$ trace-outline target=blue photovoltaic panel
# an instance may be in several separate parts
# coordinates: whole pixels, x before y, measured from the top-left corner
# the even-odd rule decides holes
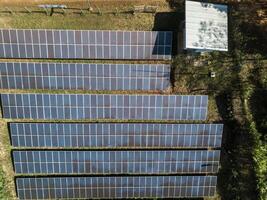
[[[72,90],[70,89],[79,90],[163,90],[170,87],[170,65],[154,64],[105,64],[59,63],[24,63],[18,62],[12,63],[0,62],[0,88],[5,89],[53,89]]]
[[[217,178],[216,176],[141,176],[129,177],[123,176],[125,177],[50,177],[28,178],[16,178],[16,188],[19,199],[90,199],[95,198],[99,199],[132,198],[166,198],[199,197],[209,197],[214,196],[216,192]]]
[[[75,120],[82,119],[131,119],[154,120],[205,120],[207,115],[208,96],[204,95],[187,96],[171,95],[121,95],[81,94],[1,94],[1,99],[4,118],[23,119],[71,119]]]
[[[117,31],[73,30],[45,30],[31,29],[27,30],[21,29],[0,29],[0,58],[35,58],[78,59],[150,59],[154,60],[171,59],[172,43],[172,32],[168,31]]]
[[[99,147],[103,148],[105,147],[114,148],[118,147],[137,148],[161,147],[202,148],[206,148],[221,147],[223,128],[223,124],[167,124],[123,123],[10,123],[10,134],[13,147]]]
[[[220,150],[177,151],[168,151],[164,150],[162,151],[13,151],[13,161],[16,173],[25,174],[104,174],[149,174],[194,173],[217,173],[218,171],[220,156]]]

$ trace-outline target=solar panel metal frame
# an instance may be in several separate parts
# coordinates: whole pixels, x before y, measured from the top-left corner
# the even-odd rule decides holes
[[[149,148],[154,147],[158,148],[162,147],[169,148],[216,148],[221,147],[223,128],[223,124],[159,124],[151,123],[147,124],[143,123],[24,123],[18,122],[20,123],[9,123],[9,130],[12,146],[17,147],[70,147],[77,148],[82,147],[121,148]]]
[[[41,177],[37,178],[27,177],[17,177],[15,181],[16,183],[16,189],[19,199],[87,199],[91,199],[98,198],[96,199],[133,198],[167,198],[210,197],[216,194],[217,176],[136,176],[132,177],[128,176],[120,177],[116,177]]]
[[[17,62],[0,62],[0,89],[45,89],[74,90],[163,90],[170,87],[170,65],[160,64],[114,64],[80,63],[51,63]]]
[[[208,99],[207,95],[154,95],[132,95],[88,94],[1,94],[1,99],[3,118],[24,119],[70,119],[74,120],[87,119],[131,119],[154,120],[206,120],[207,115]]]
[[[74,59],[128,59],[141,60],[139,59],[156,60],[171,59],[172,45],[172,32],[168,31],[128,31],[76,30],[64,30],[32,29],[0,29],[0,58],[33,58]]]
[[[45,150],[37,151],[39,150],[14,150],[12,153],[13,162],[15,173],[20,174],[102,174],[177,174],[179,173],[184,174],[217,173],[219,168],[220,154],[220,150],[164,150],[158,151],[158,150],[118,151],[84,151],[62,150],[58,151],[54,150],[49,151]]]

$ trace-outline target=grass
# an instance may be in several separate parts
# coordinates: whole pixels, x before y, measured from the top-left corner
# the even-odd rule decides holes
[[[102,1],[96,1],[89,4],[93,9],[93,11],[84,10],[82,17],[79,13],[81,8],[88,9],[88,3],[85,1],[60,1],[72,9],[67,9],[65,15],[63,15],[60,10],[52,16],[48,16],[40,9],[35,5],[31,5],[30,1],[26,1],[18,7],[18,2],[14,2],[6,3],[15,14],[12,14],[4,12],[1,12],[0,27],[11,28],[47,29],[70,29],[113,30],[152,30],[154,23],[154,14],[144,13],[139,13],[134,15],[128,12],[136,5],[144,4],[144,2],[139,0],[133,1],[113,1],[115,0],[106,2]],[[165,1],[159,0],[161,1],[149,0],[145,4],[157,6],[159,11],[169,11],[168,5]],[[22,7],[26,5],[31,10],[36,11],[33,13],[25,13],[25,9]],[[122,13],[115,14],[117,9]],[[100,8],[102,14],[97,13]],[[37,4],[40,4],[40,0]],[[49,1],[45,1],[46,4]],[[0,9],[3,11],[4,8]]]
[[[118,7],[122,11],[129,10],[134,4],[134,2],[129,4],[129,2],[125,3],[125,1],[118,2],[114,1],[114,2],[103,3],[99,2],[93,4],[94,11],[98,6],[104,13],[100,15],[85,11],[83,16],[77,13],[74,13],[68,9],[66,15],[64,15],[57,13],[50,17],[45,15],[45,13],[34,13],[30,14],[24,13],[8,14],[10,13],[0,13],[0,27],[3,28],[48,29],[78,29],[112,30],[152,30],[154,27],[154,14],[142,14],[142,13],[134,15],[127,13],[120,13],[117,15],[111,13]],[[10,156],[11,149],[7,127],[7,122],[24,121],[30,121],[28,120],[8,120],[0,119],[1,130],[0,131],[0,146],[1,150],[0,157],[1,164],[4,168],[0,172],[0,199],[11,199],[15,198],[15,189],[13,180],[14,174]],[[66,93],[91,93],[93,92],[77,91],[66,91],[36,90],[30,91],[16,90],[1,90],[0,93],[11,92],[34,92],[41,93],[39,92]],[[91,62],[98,63],[103,61],[73,60],[49,60],[52,62]],[[168,4],[164,1],[156,1],[156,5],[158,5],[161,10],[167,10]],[[16,4],[7,5],[14,11],[23,11],[23,4],[19,8]],[[70,3],[69,6],[82,7],[87,6],[80,3],[76,4]],[[30,10],[37,9],[31,5],[32,6],[27,6]],[[32,122],[39,122],[43,120],[29,120]],[[145,63],[142,61],[134,61],[133,63]],[[93,120],[85,120],[81,122],[93,122]],[[116,63],[125,63],[125,61],[116,61]],[[104,61],[105,63],[113,63],[113,61]],[[47,62],[47,60],[38,60],[38,62],[43,61]],[[104,93],[105,91],[100,92],[96,91],[95,93]],[[112,122],[122,122],[121,120],[115,121]],[[137,91],[133,91],[130,93],[137,93]],[[126,93],[125,91],[123,92],[115,92],[118,93]],[[158,90],[152,93],[159,93]],[[15,61],[22,61],[20,60],[12,60]],[[104,121],[111,121],[109,120],[101,120]],[[158,123],[161,121],[154,121]],[[58,122],[62,122],[59,119]],[[64,122],[70,122],[68,120]],[[109,12],[108,14],[104,12]]]
[[[236,62],[239,58],[233,54],[213,52],[202,57],[195,57],[191,60],[184,57],[180,56],[173,60],[173,74],[173,80],[174,87],[171,94],[209,94],[209,101],[208,120],[204,123],[219,122],[223,121],[225,128],[223,142],[221,166],[218,183],[218,195],[213,199],[257,199],[255,171],[254,171],[252,150],[253,142],[249,133],[246,129],[242,104],[242,96],[238,92],[243,81],[241,68],[243,63]],[[5,28],[14,28],[79,29],[114,30],[165,30],[170,29],[175,30],[180,19],[178,13],[168,13],[170,10],[166,1],[145,1],[150,4],[159,6],[161,13],[153,14],[139,14],[133,15],[128,13],[112,14],[117,6],[122,11],[128,10],[135,4],[142,4],[145,2],[138,0],[131,3],[125,1],[93,2],[93,7],[95,11],[98,6],[104,12],[101,15],[87,12],[82,16],[69,10],[65,16],[59,13],[56,14],[51,17],[41,13],[24,14],[20,13],[14,14],[0,13],[0,27]],[[3,168],[0,172],[0,199],[11,199],[15,197],[13,178],[14,175],[10,158],[10,147],[6,123],[12,121],[0,119],[1,130],[0,131],[0,158]],[[18,92],[23,93],[27,92],[72,93],[104,93],[100,92],[69,91],[35,90],[28,91],[22,90],[2,90],[1,92]],[[257,107],[264,99],[259,99],[252,104],[254,112],[253,118],[257,118],[257,113],[262,111]],[[145,121],[109,120],[100,120],[104,122],[143,122]],[[10,7],[14,10],[23,10],[23,8],[15,6],[18,1],[10,2]],[[63,62],[103,62],[104,61],[72,60],[64,60]],[[74,0],[68,6],[83,7],[87,7],[82,3],[74,4]],[[208,76],[210,71],[216,71],[216,77],[213,79]],[[67,120],[61,121],[57,119],[50,122],[79,122]],[[103,91],[109,93],[130,93],[123,91],[113,92]],[[31,122],[42,122],[45,120],[31,120]],[[11,120],[17,122],[22,121],[27,122],[30,120]],[[81,122],[96,122],[92,120],[84,120]],[[263,122],[259,118],[257,126]],[[199,61],[200,65],[197,67],[195,61]],[[62,60],[53,60],[53,62],[62,62]],[[24,6],[26,1],[22,1],[21,6]],[[156,123],[161,123],[164,121],[152,121]],[[171,121],[168,123],[177,123],[177,121]],[[187,121],[183,122],[179,122],[180,123],[192,123]],[[33,5],[28,8],[35,9]],[[159,93],[159,91],[155,91],[151,93]],[[125,61],[120,61],[117,63],[122,63]],[[139,61],[134,61],[134,63],[139,63]],[[134,94],[139,91],[133,91]],[[238,44],[236,49],[239,49]]]
[[[80,16],[79,14],[69,13],[65,16],[61,14],[56,14],[51,17],[47,16],[43,13],[25,14],[20,14],[22,13],[12,15],[7,13],[0,13],[0,27],[9,28],[39,28],[54,29],[52,28],[61,29],[81,29],[112,30],[150,30],[154,29],[159,30],[175,29],[177,25],[174,20],[179,18],[179,14],[173,13],[169,14],[168,4],[164,1],[158,1],[157,4],[162,12],[155,15],[151,14],[138,14],[134,15],[126,13],[117,15],[104,13],[101,15],[85,12],[85,16]],[[7,130],[5,128],[1,132],[1,137],[7,137],[2,143],[5,154],[1,156],[3,162],[9,164],[5,164],[5,173],[6,181],[10,183],[8,188],[6,188],[10,193],[13,198],[15,194],[14,192],[13,177],[14,176],[10,158],[10,149]],[[1,93],[11,92],[11,93],[15,92],[26,93],[31,92],[68,93],[125,93],[129,94],[128,91],[111,92],[109,91],[98,91],[94,92],[90,91],[70,91],[36,90],[27,91],[23,90],[2,90]],[[205,123],[219,122],[221,120],[217,109],[216,96],[209,96],[209,104],[208,119]],[[105,122],[146,122],[148,121],[128,120],[99,120]],[[6,122],[30,121],[28,120],[1,120],[4,127],[6,127]],[[182,121],[170,121],[167,123],[194,123],[196,122]],[[107,7],[111,4],[99,4],[105,11],[109,11]],[[128,10],[132,5],[121,5],[121,10]],[[80,60],[79,62],[103,62],[101,61],[96,61]],[[167,122],[156,120],[148,122],[160,123]],[[179,94],[184,93],[178,90],[173,92],[173,94]],[[77,62],[76,60],[64,60],[63,62]],[[92,120],[82,120],[82,122],[95,122]],[[31,120],[31,122],[42,122],[42,120]],[[64,122],[78,122],[79,121],[65,120]],[[61,60],[49,60],[53,62],[62,62]],[[21,8],[14,7],[13,10],[21,10]],[[140,91],[132,91],[129,93],[140,93]],[[161,93],[158,90],[151,93]],[[130,62],[133,63],[141,63],[138,61]],[[63,120],[58,120],[55,122],[63,122]],[[125,63],[125,61],[119,61],[119,63]],[[111,61],[103,61],[107,63]],[[119,6],[117,3],[115,7]],[[191,93],[186,91],[187,94]]]
[[[3,171],[1,167],[0,172],[0,199],[5,199],[9,198],[9,196],[7,192],[6,185],[5,185],[6,183],[4,171]]]
[[[81,29],[112,30],[150,30],[153,28],[154,18],[154,14],[138,14],[134,15],[130,14],[120,14],[116,15],[112,14],[105,14],[99,15],[86,12],[83,16],[67,11],[67,15],[56,14],[51,17],[47,16],[43,13],[37,13],[29,14],[17,13],[12,15],[7,13],[0,13],[0,28],[26,28],[54,29]],[[0,171],[0,199],[15,199],[15,189],[13,179],[14,175],[10,155],[11,148],[6,124],[9,120],[0,119],[0,159],[2,168]],[[127,10],[131,7],[120,2],[121,3],[112,3],[117,7],[123,10]],[[104,10],[110,9],[110,4],[99,4],[97,6]],[[10,5],[12,10],[23,10],[23,7],[18,7]],[[64,62],[78,62],[75,60],[65,60]],[[101,61],[77,61],[80,62],[103,62]],[[1,93],[6,92],[15,92],[13,91],[2,90]],[[33,92],[47,92],[49,91],[35,91]],[[69,93],[72,91],[64,91],[64,93]],[[79,91],[76,93],[84,93],[84,91]],[[79,4],[75,4],[75,6],[82,6]],[[30,10],[34,8],[29,6]],[[26,91],[18,91],[22,93]],[[57,60],[56,62],[63,62]],[[138,61],[133,63],[139,63]],[[57,93],[59,91],[53,91]]]
[[[14,174],[11,160],[10,155],[11,148],[9,138],[6,121],[2,119],[0,121],[0,152],[0,160],[1,164],[0,173],[0,199],[11,199],[15,198],[15,189],[13,180]]]
[[[0,27],[10,28],[41,29],[78,29],[85,30],[89,29],[104,30],[151,30],[153,25],[154,18],[152,14],[140,14],[136,15],[128,14],[121,14],[117,16],[110,14],[97,15],[93,14],[87,14],[84,16],[80,16],[76,14],[69,14],[66,16],[61,15],[57,15],[50,17],[43,14],[17,14],[13,16],[1,15]],[[38,23],[35,22],[38,21]]]
[[[209,99],[215,97],[214,107],[209,110],[213,110],[224,123],[224,133],[221,154],[221,168],[218,175],[218,187],[219,198],[224,200],[233,199],[240,199],[244,200],[257,199],[266,199],[266,160],[264,154],[266,154],[266,143],[260,142],[258,138],[259,134],[255,126],[255,123],[249,119],[249,111],[246,111],[246,101],[253,102],[253,116],[257,121],[256,125],[266,127],[266,105],[266,98],[263,92],[251,96],[252,100],[248,100],[244,93],[248,89],[247,86],[255,88],[257,91],[266,90],[266,72],[255,73],[253,70],[259,68],[266,69],[266,62],[265,67],[257,65],[261,59],[258,55],[247,53],[243,45],[247,43],[243,37],[243,32],[240,31],[238,22],[232,18],[229,24],[230,34],[230,42],[232,49],[227,53],[212,52],[203,56],[196,56],[189,58],[183,55],[178,56],[174,61],[173,71],[176,75],[173,77],[174,81],[174,91],[179,93],[204,93],[209,94]],[[209,71],[216,71],[216,77],[212,79],[208,77]],[[256,82],[264,82],[265,79],[265,87],[258,88]],[[267,136],[262,132],[262,138]],[[257,38],[256,35],[253,39]]]

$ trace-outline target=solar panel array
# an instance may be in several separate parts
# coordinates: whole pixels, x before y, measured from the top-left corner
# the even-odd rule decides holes
[[[1,89],[40,89],[87,90],[163,90],[170,87],[170,65],[154,64],[95,64],[63,63],[24,63],[18,62],[12,63],[0,62],[0,77],[1,75],[0,86]]]
[[[44,59],[48,58],[67,59],[155,59],[171,59],[172,43],[172,32],[164,31],[109,31],[77,30],[42,30],[4,29],[0,29],[0,58],[40,58]]]
[[[19,199],[82,199],[103,198],[107,199],[118,198],[168,198],[191,197],[206,197],[215,195],[217,180],[217,176],[139,176],[135,177],[57,177],[23,178],[16,178],[16,182]]]
[[[216,148],[221,146],[223,128],[223,124],[160,124],[130,123],[10,123],[10,135],[13,147],[71,147],[75,148],[80,147],[98,147],[103,148],[107,147],[112,148],[120,147],[131,148],[161,147],[198,148]]]
[[[84,95],[80,94],[1,94],[3,114],[4,118],[9,118],[20,119],[24,118],[29,119],[88,119],[131,119],[154,120],[205,120],[207,115],[208,96],[201,96],[156,95],[111,95],[89,94]]]
[[[155,174],[188,173],[217,173],[219,164],[220,155],[220,151],[173,151],[161,151],[12,151],[15,173],[28,174],[92,174]]]
[[[216,149],[221,147],[223,124],[177,124],[155,123],[105,123],[101,122],[91,123],[33,123],[17,122],[8,124],[12,146],[17,148],[12,150],[14,170],[17,175],[16,182],[18,199],[78,199],[147,198],[162,198],[205,197],[214,196],[216,191],[217,177],[205,174],[215,174],[219,171],[220,150]],[[174,95],[78,94],[15,94],[1,94],[2,117],[9,119],[62,120],[106,119],[127,120],[206,120],[207,116],[208,99],[207,95]],[[164,31],[105,31],[71,30],[34,30],[0,29],[0,58],[83,59],[114,59],[154,60],[171,59],[172,43],[172,32]],[[74,63],[18,62],[0,62],[0,89],[41,89],[74,90],[163,90],[170,88],[170,64],[120,64]]]

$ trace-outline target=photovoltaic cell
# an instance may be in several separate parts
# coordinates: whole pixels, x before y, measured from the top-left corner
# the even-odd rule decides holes
[[[207,115],[208,96],[205,95],[201,96],[196,95],[192,96],[166,95],[123,95],[79,94],[1,94],[2,109],[4,118],[9,118],[20,119],[24,118],[33,119],[71,119],[75,120],[82,119],[126,119],[159,120],[205,120]]]
[[[36,58],[77,59],[151,59],[155,60],[160,59],[171,59],[172,41],[172,32],[166,31],[117,31],[73,30],[45,30],[31,29],[27,30],[23,29],[0,29],[0,58]]]
[[[131,148],[161,147],[202,148],[206,148],[221,147],[223,128],[223,124],[156,124],[134,123],[10,123],[10,134],[13,147],[100,147],[102,148],[107,147],[111,148],[122,147]]]
[[[18,62],[12,63],[0,62],[0,88],[5,89],[58,89],[69,90],[73,89],[78,90],[164,90],[170,86],[170,65],[154,64],[99,64],[65,63],[24,63]]]
[[[201,150],[199,151],[13,151],[13,160],[16,173],[25,174],[104,174],[149,174],[194,173],[217,173],[218,171],[220,156],[220,151],[216,150],[209,151],[205,150]]]
[[[23,178],[16,178],[16,186],[19,199],[90,199],[95,198],[99,199],[130,198],[165,198],[198,197],[209,197],[214,196],[216,191],[217,177],[215,176],[143,176],[127,177],[55,177]]]

